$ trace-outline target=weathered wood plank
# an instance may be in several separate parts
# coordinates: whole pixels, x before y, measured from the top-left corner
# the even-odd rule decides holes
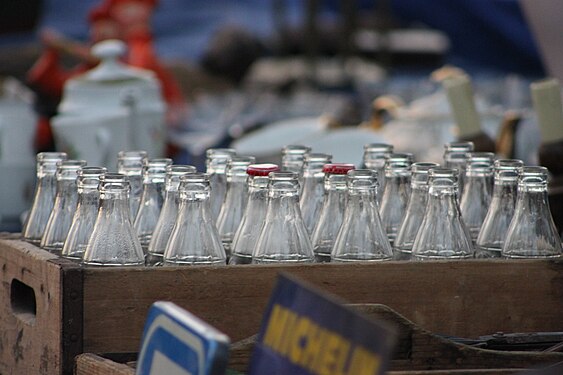
[[[170,300],[191,311],[227,333],[234,342],[257,333],[263,312],[277,274],[282,271],[296,275],[353,303],[379,303],[387,305],[429,331],[467,337],[471,337],[498,332],[563,331],[563,261],[468,261],[419,263],[409,262],[391,262],[376,264],[332,264],[273,266],[201,267],[121,270],[109,269],[86,269],[84,277],[84,350],[88,352],[128,352],[137,350],[146,313],[151,303],[157,300]]]
[[[85,353],[76,357],[76,362],[74,374],[77,375],[135,375],[135,370],[127,365],[118,363],[91,353]]]

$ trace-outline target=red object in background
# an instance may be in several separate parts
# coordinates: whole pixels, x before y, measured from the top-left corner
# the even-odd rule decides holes
[[[153,71],[161,84],[163,97],[167,103],[166,122],[170,126],[177,126],[186,113],[186,103],[182,91],[174,78],[159,61],[154,51],[150,20],[157,0],[104,0],[90,11],[88,18],[90,25],[90,36],[92,43],[109,39],[123,39],[128,46],[128,53],[123,60],[129,65]],[[66,80],[95,66],[97,62],[89,52],[89,47],[66,39],[54,32],[46,31],[42,36],[46,49],[28,73],[28,84],[38,93],[38,106],[40,118],[37,126],[35,143],[37,152],[42,151],[54,150],[54,142],[49,120],[56,112],[56,108],[61,98]],[[65,70],[60,63],[60,52],[67,53],[83,61],[75,69]],[[167,156],[173,157],[179,151],[172,145],[168,143]]]

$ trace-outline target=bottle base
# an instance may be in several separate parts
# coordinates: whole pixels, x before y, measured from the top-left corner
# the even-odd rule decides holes
[[[251,264],[252,262],[252,256],[248,255],[240,254],[236,254],[235,252],[230,258],[228,264],[231,265]]]

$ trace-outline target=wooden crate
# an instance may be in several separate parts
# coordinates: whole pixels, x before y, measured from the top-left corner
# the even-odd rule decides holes
[[[434,334],[423,329],[386,306],[374,304],[353,305],[365,315],[385,322],[394,327],[397,334],[397,342],[391,363],[390,374],[398,375],[403,374],[407,375],[424,374],[431,375],[455,373],[460,374],[511,374],[527,368],[546,366],[556,363],[563,363],[563,353],[557,352],[528,352],[488,350],[457,343],[446,338]],[[75,375],[97,375],[101,374],[134,375],[135,362],[130,362],[126,365],[90,353],[79,355],[76,359]],[[229,369],[238,373],[246,373],[254,346],[256,335],[233,344],[230,351]]]
[[[422,327],[433,332],[470,337],[502,331],[507,332],[563,331],[563,261],[526,261],[481,260],[424,263],[398,262],[345,264],[284,265],[166,268],[84,268],[18,240],[0,239],[0,262],[2,286],[0,290],[0,373],[37,374],[72,374],[73,358],[79,353],[137,353],[147,311],[155,300],[170,300],[191,311],[229,335],[234,342],[256,333],[277,274],[282,271],[294,274],[353,303],[379,303],[387,305]]]

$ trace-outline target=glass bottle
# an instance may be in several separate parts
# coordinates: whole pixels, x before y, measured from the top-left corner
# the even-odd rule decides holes
[[[41,241],[40,247],[48,251],[56,253],[60,253],[71,225],[73,216],[76,210],[78,200],[77,183],[77,173],[81,167],[85,166],[86,162],[82,160],[64,160],[57,163],[57,170],[56,174],[57,184],[57,189],[54,204]]]
[[[471,235],[471,239],[475,242],[487,213],[491,201],[494,179],[493,173],[494,159],[494,154],[485,152],[474,152],[468,154],[468,156],[465,173],[465,187],[460,202],[460,208],[463,219]]]
[[[170,236],[164,255],[164,266],[179,265],[197,265],[226,264],[226,255],[221,240],[210,211],[210,175],[202,173],[191,173],[183,175],[180,179],[180,185],[179,189],[181,202],[176,223]]]
[[[458,173],[457,169],[447,168],[431,168],[428,174],[429,183],[428,198],[424,217],[412,247],[412,260],[453,259],[471,258],[474,254],[470,234],[463,221],[459,207],[457,196]]]
[[[62,249],[62,256],[70,259],[81,260],[85,251],[96,220],[99,206],[99,192],[98,187],[101,176],[108,171],[103,167],[82,167],[78,172],[77,184],[78,202],[72,221],[72,223]]]
[[[396,238],[393,247],[394,259],[399,260],[411,260],[412,247],[417,234],[424,217],[428,196],[428,171],[432,168],[440,167],[437,163],[423,162],[419,162],[411,164],[411,192],[405,214],[398,229]]]
[[[100,193],[100,205],[94,227],[83,257],[83,264],[91,266],[143,266],[145,262],[143,250],[133,227],[129,207],[128,197],[130,186],[126,175],[115,173],[106,173],[100,177],[99,189]]]
[[[322,168],[325,175],[324,186],[325,193],[320,213],[319,218],[316,222],[312,236],[312,241],[316,262],[329,262],[336,237],[342,223],[346,201],[346,180],[347,172],[355,169],[353,164],[336,164],[327,164]]]
[[[363,162],[363,166],[364,168],[373,170],[377,172],[378,185],[376,194],[377,198],[377,203],[380,204],[382,197],[382,193],[385,186],[385,175],[384,171],[386,158],[393,153],[393,145],[382,143],[373,143],[364,145]]]
[[[382,196],[381,205],[379,210],[382,224],[390,242],[392,247],[406,209],[410,193],[410,167],[413,158],[412,154],[402,153],[394,153],[387,157],[385,167],[385,185]]]
[[[169,165],[166,167],[165,188],[165,199],[151,239],[148,246],[148,252],[146,258],[146,264],[152,266],[158,266],[162,265],[162,261],[167,244],[176,221],[180,202],[178,190],[180,182],[180,177],[188,173],[196,173],[197,169],[193,166],[189,165]]]
[[[227,163],[236,153],[235,149],[223,148],[216,148],[206,150],[206,173],[209,175],[211,187],[211,196],[210,200],[212,219],[216,221],[225,198],[226,192],[226,171]]]
[[[444,145],[445,150],[443,155],[444,163],[444,167],[449,168],[456,168],[459,174],[458,177],[458,197],[462,197],[464,186],[465,167],[467,162],[467,154],[474,151],[474,146],[473,142],[463,141],[458,142],[451,142]]]
[[[331,262],[367,261],[378,261],[391,260],[393,253],[385,232],[382,226],[377,207],[376,199],[377,177],[377,171],[361,169],[347,172],[347,201],[342,224],[336,238],[331,254]]]
[[[67,154],[60,152],[43,152],[37,154],[36,158],[37,178],[33,204],[27,217],[25,225],[22,234],[23,239],[28,242],[39,245],[53,207],[56,193],[56,179],[55,175],[57,168],[57,163],[67,159]]]
[[[282,162],[281,167],[282,171],[292,172],[297,173],[300,180],[303,173],[304,159],[307,154],[310,153],[311,149],[310,147],[301,145],[286,145],[282,150]]]
[[[247,167],[248,181],[248,202],[241,222],[232,242],[232,255],[228,264],[250,264],[252,261],[252,254],[265,219],[268,202],[268,176],[270,172],[275,172],[279,171],[279,167],[274,164],[254,164]]]
[[[302,218],[299,206],[299,185],[297,172],[273,172],[269,174],[268,193],[268,206],[265,220],[254,250],[252,263],[299,262],[314,262],[313,248]]]
[[[476,258],[497,258],[501,257],[501,253],[507,231],[514,213],[516,202],[519,171],[523,166],[523,161],[512,159],[501,159],[494,162],[494,179],[493,196],[476,242]]]
[[[303,175],[300,198],[300,207],[303,219],[308,232],[311,234],[317,221],[318,221],[323,202],[324,190],[324,179],[325,175],[323,171],[323,166],[331,162],[332,155],[320,153],[310,153],[305,156],[304,163]]]
[[[547,176],[548,172],[545,167],[529,166],[522,168],[518,181],[518,191],[515,211],[507,232],[501,255],[507,258],[557,258],[563,256],[562,244],[550,212],[547,191]]]
[[[166,170],[167,166],[172,165],[172,160],[168,158],[157,158],[155,159],[147,159],[143,168],[143,189],[139,209],[134,221],[134,227],[144,252],[146,253],[154,230],[156,226],[164,200]]]
[[[246,174],[247,167],[255,162],[255,158],[248,156],[235,156],[228,162],[226,171],[227,183],[227,189],[224,202],[221,208],[220,213],[217,219],[217,227],[228,258],[231,253],[231,243],[241,221],[248,201],[247,172]]]
[[[148,156],[147,151],[121,151],[118,153],[117,168],[117,172],[128,176],[130,187],[129,201],[130,209],[130,217],[134,220],[138,211],[143,189],[143,167]]]

